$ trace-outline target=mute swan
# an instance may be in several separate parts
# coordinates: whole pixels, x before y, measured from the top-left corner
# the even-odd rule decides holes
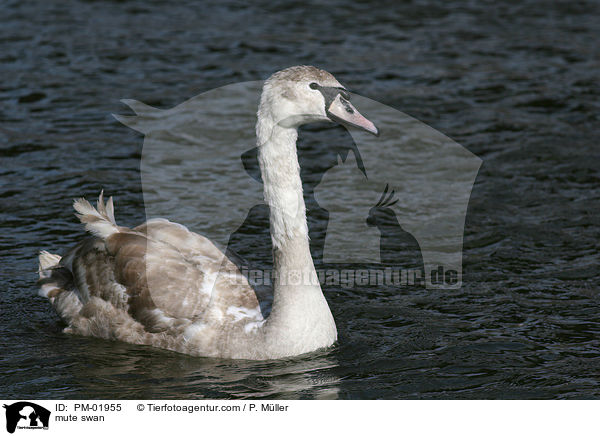
[[[257,115],[256,129],[260,168],[264,184],[264,198],[270,209],[270,226],[274,257],[273,289],[268,292],[252,286],[231,260],[206,238],[166,219],[152,219],[134,229],[118,226],[115,221],[112,197],[105,203],[101,192],[96,209],[82,197],[73,203],[78,217],[92,236],[78,244],[63,257],[43,251],[39,255],[40,295],[48,298],[61,318],[68,324],[64,332],[154,346],[192,355],[246,359],[271,359],[297,355],[332,345],[338,339],[335,322],[320,287],[309,248],[307,224],[296,148],[297,128],[304,123],[327,120],[359,128],[377,136],[378,129],[351,105],[348,92],[330,73],[310,66],[296,66],[277,72],[264,83]]]

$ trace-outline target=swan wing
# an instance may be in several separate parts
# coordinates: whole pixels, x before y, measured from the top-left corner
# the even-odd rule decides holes
[[[126,311],[132,318],[143,325],[146,331],[155,333],[175,329],[204,318],[209,310],[212,315],[227,315],[228,308],[256,308],[259,302],[252,288],[236,266],[213,244],[206,238],[190,231],[184,226],[162,219],[151,220],[133,229],[117,226],[112,215],[112,200],[105,205],[101,195],[97,208],[93,208],[88,202],[82,199],[76,201],[75,208],[81,221],[85,223],[88,230],[96,236],[81,243],[61,261],[72,271],[74,282],[85,308],[94,306],[85,304],[95,297],[100,298],[118,309]]]

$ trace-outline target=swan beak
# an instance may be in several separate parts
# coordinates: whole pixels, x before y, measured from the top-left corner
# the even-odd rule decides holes
[[[346,99],[339,94],[338,93],[326,111],[328,116],[332,121],[345,125],[358,128],[377,136],[379,135],[379,131],[375,125],[369,120],[359,113],[357,109]]]

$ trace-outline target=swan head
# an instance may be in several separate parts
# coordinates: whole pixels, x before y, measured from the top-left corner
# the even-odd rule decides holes
[[[350,102],[351,95],[344,86],[339,83],[332,74],[312,66],[294,66],[275,73],[264,84],[259,110],[259,118],[268,116],[276,123],[283,127],[296,128],[304,124],[320,121],[330,121],[356,128],[378,135],[379,131],[374,124],[362,115]]]

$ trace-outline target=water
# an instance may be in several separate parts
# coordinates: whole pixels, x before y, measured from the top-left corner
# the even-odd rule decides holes
[[[597,398],[600,394],[599,237],[600,192],[599,111],[599,3],[526,1],[497,3],[493,2],[344,2],[326,7],[304,2],[260,2],[251,8],[241,2],[215,2],[204,7],[155,1],[113,2],[3,2],[1,35],[0,180],[2,307],[0,370],[3,376],[0,398]],[[143,137],[116,122],[109,114],[127,112],[118,100],[132,97],[161,108],[170,108],[206,90],[231,83],[263,79],[275,70],[302,62],[328,69],[357,92],[409,114],[456,140],[483,160],[469,205],[465,233],[463,287],[457,291],[386,287],[324,288],[339,329],[339,343],[331,350],[275,362],[239,362],[188,357],[159,350],[61,334],[62,325],[45,300],[36,295],[36,251],[41,248],[61,251],[83,235],[70,210],[71,198],[97,195],[101,187],[116,197],[118,221],[131,226],[145,219],[139,171]],[[261,240],[261,214],[245,234],[247,247]],[[307,130],[309,140],[336,133]],[[257,261],[269,262],[262,246],[256,252]]]

